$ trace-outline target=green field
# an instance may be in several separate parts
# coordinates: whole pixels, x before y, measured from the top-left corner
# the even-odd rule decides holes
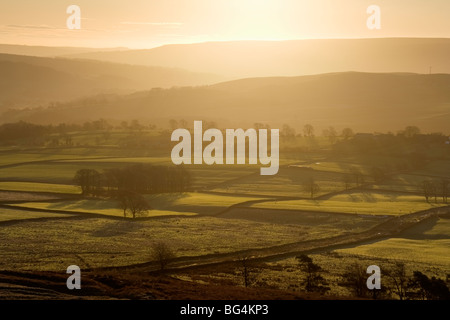
[[[391,193],[363,192],[356,192],[354,193],[342,194],[334,196],[326,200],[304,200],[272,201],[265,202],[251,205],[256,208],[294,210],[328,212],[344,213],[368,215],[400,215],[442,206],[442,204],[426,203],[423,197],[411,195],[407,195]]]

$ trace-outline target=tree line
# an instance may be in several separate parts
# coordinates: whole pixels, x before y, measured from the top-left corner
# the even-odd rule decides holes
[[[450,181],[444,178],[440,180],[426,180],[422,182],[422,191],[425,198],[427,202],[430,202],[430,199],[434,198],[434,202],[438,204],[438,198],[442,198],[442,203],[448,203],[448,198],[450,194]]]
[[[161,193],[182,192],[187,191],[191,184],[191,174],[182,166],[171,167],[167,166],[157,166],[149,164],[134,164],[119,168],[104,169],[101,173],[94,169],[81,169],[77,171],[74,177],[74,183],[80,187],[82,195],[87,196],[114,196],[126,193],[149,194]]]
[[[384,268],[381,277],[381,289],[370,290],[367,286],[367,280],[369,276],[366,267],[357,262],[348,266],[345,273],[341,275],[338,285],[347,288],[354,297],[361,298],[384,299],[415,300],[450,300],[450,290],[446,283],[449,279],[450,275],[448,275],[446,280],[432,276],[430,277],[420,271],[414,271],[410,274],[407,272],[404,264],[400,262],[395,262],[388,268]],[[327,272],[309,256],[305,254],[296,257],[298,267],[302,274],[300,284],[303,290],[310,293],[317,293],[324,294],[331,290],[328,282],[323,275]],[[245,287],[249,287],[253,284],[259,284],[256,280],[257,266],[247,257],[238,259],[240,272],[237,273],[242,276],[242,280]]]

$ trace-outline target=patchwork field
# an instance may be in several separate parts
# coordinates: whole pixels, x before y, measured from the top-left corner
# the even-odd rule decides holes
[[[369,192],[357,192],[345,193],[333,196],[326,200],[284,200],[270,201],[254,204],[250,206],[255,208],[310,211],[346,213],[358,215],[401,215],[442,206],[442,204],[426,203],[423,198],[424,197],[391,193]]]
[[[57,193],[66,194],[80,194],[80,188],[76,186],[72,185],[56,184],[40,183],[32,182],[0,182],[0,190],[18,191],[33,192]]]
[[[48,212],[39,212],[20,210],[1,208],[0,211],[0,223],[15,220],[13,221],[20,220],[38,219],[42,218],[65,218],[69,217],[65,214],[61,214]]]
[[[258,165],[218,166],[196,165],[186,167],[192,178],[192,183],[186,192],[141,194],[152,209],[134,219],[123,217],[123,209],[116,198],[107,194],[82,196],[80,186],[76,186],[73,177],[78,169],[95,169],[100,173],[109,168],[121,168],[138,163],[171,166],[167,153],[134,148],[123,150],[117,145],[130,138],[130,134],[118,133],[105,142],[101,134],[89,135],[73,133],[82,146],[2,151],[0,155],[0,246],[0,270],[61,271],[71,264],[95,270],[112,267],[120,267],[128,272],[154,272],[156,260],[151,254],[152,245],[162,242],[175,254],[175,267],[167,271],[172,277],[193,283],[242,286],[240,259],[250,253],[249,259],[257,259],[252,268],[252,287],[297,291],[305,290],[300,281],[304,276],[295,257],[300,253],[298,248],[308,248],[308,254],[323,270],[323,276],[330,285],[329,296],[349,296],[351,292],[341,286],[342,276],[355,262],[363,265],[378,264],[382,269],[390,268],[397,262],[405,262],[408,272],[419,270],[444,278],[450,271],[450,220],[438,215],[433,209],[449,206],[439,196],[426,203],[422,186],[424,180],[439,181],[448,176],[448,160],[434,160],[419,169],[396,171],[395,166],[402,167],[403,159],[384,155],[368,156],[346,154],[338,158],[327,146],[326,139],[319,142],[322,149],[304,153],[293,151],[285,155],[278,174],[274,176],[260,176]],[[376,181],[372,175],[374,165],[385,169],[383,178]],[[306,150],[314,148],[302,138],[297,147]],[[312,181],[317,186],[312,199],[309,185]],[[390,224],[397,226],[385,233]],[[414,215],[420,211],[425,212],[423,216]],[[355,183],[362,177],[364,183]],[[401,228],[416,224],[408,229]]]
[[[368,257],[401,260],[410,263],[419,263],[442,267],[446,270],[450,271],[450,218],[436,218],[421,226],[407,230],[397,237],[392,238],[370,244],[361,245],[357,247],[345,249],[337,250],[338,253],[353,254]]]

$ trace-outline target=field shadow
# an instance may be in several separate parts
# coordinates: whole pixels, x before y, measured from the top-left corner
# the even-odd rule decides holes
[[[150,195],[149,200],[156,209],[166,209],[176,205],[174,204],[181,199],[186,198],[191,196],[185,193],[163,193],[165,194],[160,194]]]
[[[122,221],[108,221],[105,225],[98,229],[93,231],[90,236],[97,237],[111,237],[125,235],[125,234],[137,231],[145,227],[143,224],[135,221]]]
[[[450,232],[446,234],[437,233],[433,234],[426,234],[438,225],[441,218],[437,217],[433,217],[404,231],[394,237],[397,238],[401,238],[413,240],[433,240],[446,239],[450,239]]]

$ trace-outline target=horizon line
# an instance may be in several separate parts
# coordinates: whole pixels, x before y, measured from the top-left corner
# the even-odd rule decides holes
[[[116,46],[107,47],[83,46],[69,46],[47,45],[36,45],[13,43],[0,43],[0,46],[11,46],[32,47],[55,48],[67,48],[88,49],[109,50],[113,49],[120,50],[148,50],[166,46],[179,45],[191,45],[211,43],[225,43],[248,42],[282,42],[328,40],[370,40],[393,39],[413,39],[436,40],[450,40],[450,37],[423,37],[401,36],[394,36],[390,37],[350,37],[328,38],[314,38],[280,39],[249,39],[227,40],[216,40],[193,42],[188,42],[170,43],[162,44],[151,47],[138,47]]]

